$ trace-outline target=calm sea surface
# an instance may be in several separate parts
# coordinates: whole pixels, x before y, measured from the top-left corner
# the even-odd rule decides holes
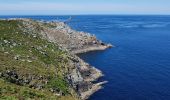
[[[109,82],[103,86],[104,88],[91,96],[90,100],[170,100],[170,16],[109,16],[101,16],[72,16],[73,20],[68,24],[74,29],[91,33],[96,35],[100,39],[105,42],[110,43],[116,46],[115,48],[108,49],[104,51],[100,51],[90,52],[85,54],[81,54],[80,57],[92,65],[103,71],[105,75],[100,81],[106,80]],[[32,18],[42,20],[66,20],[70,16],[1,16],[1,18],[21,17]]]

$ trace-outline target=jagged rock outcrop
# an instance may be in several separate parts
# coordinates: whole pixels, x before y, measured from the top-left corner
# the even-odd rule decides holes
[[[89,34],[91,33],[79,32],[72,29],[67,25],[63,22],[37,22],[27,19],[26,21],[24,18],[23,23],[25,26],[26,31],[27,30],[30,30],[32,32],[36,32],[36,31],[40,32],[40,33],[44,38],[49,40],[50,41],[58,44],[65,49],[66,49],[74,53],[74,54],[87,52],[90,51],[100,50],[104,50],[113,46],[110,44],[106,44],[99,40],[93,35]],[[47,26],[49,27],[46,27]]]
[[[25,26],[25,30],[29,30],[32,32],[38,33],[44,38],[51,42],[56,43],[63,49],[66,49],[74,54],[80,53],[97,50],[104,50],[108,48],[112,47],[112,45],[103,43],[102,41],[97,40],[97,38],[95,36],[88,33],[82,32],[80,32],[73,30],[67,25],[62,22],[42,22],[34,21],[27,19],[26,21],[25,19],[21,21],[23,21],[23,25]],[[72,66],[74,66],[74,69],[70,71],[67,78],[70,83],[75,89],[78,93],[82,99],[85,99],[89,97],[93,92],[98,90],[100,86],[98,84],[98,88],[97,86],[92,84],[92,82],[96,80],[100,77],[102,76],[102,72],[86,63],[78,57],[74,55],[72,55],[73,57],[72,62],[69,63],[73,65],[69,65]],[[87,94],[85,94],[83,93],[87,91],[92,91]],[[97,88],[95,90],[93,87],[94,86]]]
[[[8,22],[16,20],[20,23],[18,26],[22,33],[20,34],[25,34],[29,36],[29,38],[38,39],[42,38],[43,39],[48,41],[48,42],[56,44],[59,48],[59,56],[50,57],[50,53],[53,54],[53,52],[58,51],[54,47],[50,48],[51,44],[47,43],[45,44],[39,45],[39,41],[36,42],[36,45],[32,45],[27,47],[28,48],[27,53],[28,51],[31,55],[34,51],[35,55],[37,53],[40,60],[43,60],[43,64],[41,63],[43,67],[39,67],[43,69],[43,72],[47,72],[45,71],[50,70],[50,66],[54,69],[51,73],[55,75],[56,74],[61,76],[68,82],[70,86],[69,87],[73,88],[76,92],[80,99],[86,99],[92,94],[98,90],[101,89],[101,85],[105,83],[106,82],[98,83],[92,83],[95,81],[102,76],[103,76],[102,72],[94,67],[85,62],[77,56],[74,54],[80,53],[97,50],[103,50],[108,48],[112,46],[110,44],[106,44],[101,41],[97,40],[97,38],[93,35],[88,34],[90,33],[80,32],[73,30],[67,25],[62,22],[43,22],[37,21],[30,19],[9,19]],[[10,69],[4,70],[0,72],[0,78],[3,78],[8,80],[12,83],[20,85],[26,85],[30,87],[31,88],[39,89],[40,90],[46,87],[51,82],[50,86],[51,85],[53,85],[58,79],[54,79],[54,80],[50,78],[46,74],[43,76],[38,76],[39,74],[36,75],[27,73],[27,70],[25,73],[21,73],[20,70],[15,70],[15,67],[14,70]],[[17,54],[17,55],[13,56],[13,60],[20,61],[26,63],[35,63],[33,62],[39,58],[32,56],[25,56]],[[12,50],[12,48],[16,48],[16,46],[22,46],[22,42],[18,43],[14,41],[10,40],[11,41],[4,39],[0,46],[9,46]],[[57,95],[63,95],[68,91],[64,87],[63,91],[55,86],[54,85],[52,89],[51,87],[51,91]],[[56,67],[56,62],[60,62],[60,68]],[[1,51],[5,51],[7,56],[11,54],[4,49]],[[24,45],[28,45],[30,41],[26,41]],[[60,71],[61,72],[56,72],[56,71]],[[64,81],[62,80],[59,79],[60,81]]]

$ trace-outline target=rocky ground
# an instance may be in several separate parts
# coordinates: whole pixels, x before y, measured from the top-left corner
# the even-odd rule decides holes
[[[72,29],[66,24],[63,22],[35,22],[31,20],[27,19],[28,20],[24,19],[23,22],[23,24],[27,27],[25,27],[27,32],[29,29],[30,31],[35,30],[33,31],[37,32],[35,31],[40,32],[41,35],[43,35],[43,37],[49,41],[59,44],[62,48],[66,49],[74,53],[82,53],[90,51],[99,50],[103,50],[113,46],[110,44],[106,44],[99,40],[93,35],[92,35],[89,33],[82,32],[76,31]],[[39,29],[40,28],[42,29]]]
[[[72,30],[69,26],[62,22],[42,22],[29,19],[6,19],[4,20],[0,20],[0,47],[1,45],[0,54],[0,80],[4,84],[0,84],[0,90],[0,94],[2,99],[11,98],[20,98],[39,99],[43,99],[48,98],[48,95],[51,95],[51,99],[63,99],[70,98],[70,100],[83,99],[87,99],[88,97],[99,89],[101,89],[101,84],[106,82],[96,83],[92,83],[102,76],[102,72],[86,63],[74,54],[80,53],[97,50],[103,50],[107,48],[111,47],[111,45],[106,44],[96,39],[96,37],[88,33]],[[9,92],[11,89],[18,92],[11,93]],[[18,86],[23,88],[21,90],[18,89]]]

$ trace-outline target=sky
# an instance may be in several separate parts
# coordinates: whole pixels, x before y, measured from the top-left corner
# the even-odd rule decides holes
[[[150,14],[170,15],[170,0],[0,0],[0,15],[69,15],[94,14]]]

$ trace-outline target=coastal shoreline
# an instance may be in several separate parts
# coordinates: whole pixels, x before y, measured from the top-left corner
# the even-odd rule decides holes
[[[80,54],[89,52],[94,51],[101,51],[105,50],[109,48],[110,48],[114,47],[110,44],[106,44],[108,45],[98,46],[94,46],[96,45],[89,47],[78,50],[71,51],[75,54]]]
[[[105,81],[101,82],[94,84],[90,90],[83,93],[84,94],[80,97],[83,98],[85,100],[87,99],[96,92],[103,88],[102,85],[106,84],[107,82],[108,81]]]
[[[105,50],[105,49],[113,47],[111,44],[108,44],[104,43],[96,38],[95,36],[85,32],[81,32],[71,29],[69,26],[62,22],[43,22],[35,20],[29,19],[18,18],[14,18],[12,19],[7,19],[8,22],[13,21],[15,20],[20,22],[24,26],[19,26],[25,35],[25,33],[31,34],[30,35],[34,38],[41,37],[51,43],[56,43],[54,44],[59,45],[60,49],[64,51],[67,51],[67,55],[71,58],[68,58],[69,60],[68,66],[72,67],[69,71],[67,75],[67,79],[69,83],[75,90],[79,95],[80,99],[85,100],[89,98],[92,94],[101,89],[103,84],[107,83],[106,81],[102,82],[92,83],[101,77],[103,76],[103,72],[98,69],[90,65],[77,56],[77,54],[84,53],[92,51]],[[41,47],[37,49],[42,49]]]
[[[74,58],[78,59],[78,63],[74,63],[80,65],[79,67],[78,65],[78,70],[80,71],[81,77],[80,76],[77,80],[76,77],[78,76],[74,77],[73,77],[74,75],[70,76],[73,78],[70,80],[75,81],[73,84],[76,86],[77,83],[76,82],[77,81],[80,86],[78,90],[81,99],[84,100],[88,99],[91,95],[102,88],[101,84],[99,83],[107,83],[105,82],[101,82],[93,84],[92,82],[96,81],[98,79],[103,76],[103,72],[98,69],[90,65],[77,56],[76,54],[82,53],[86,53],[91,51],[104,50],[105,50],[112,47],[114,47],[110,44],[103,43],[101,40],[99,40],[93,35],[89,33],[74,30],[66,24],[62,22],[39,22],[37,23],[41,26],[44,24],[47,24],[53,28],[50,28],[42,27],[43,29],[40,34],[46,39],[51,42],[56,43],[60,45],[61,49],[66,50],[74,56]],[[25,25],[29,24],[28,28],[30,28],[30,26],[32,23],[28,18],[27,20],[23,19],[25,20],[24,23]],[[35,27],[33,22],[33,25],[32,27],[34,28]],[[84,88],[84,84],[85,82],[85,86]],[[22,18],[21,20],[23,20]],[[80,81],[81,80],[83,81]]]

